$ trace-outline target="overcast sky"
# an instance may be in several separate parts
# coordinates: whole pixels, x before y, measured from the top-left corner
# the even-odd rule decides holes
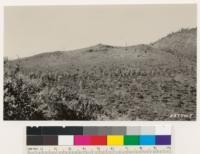
[[[68,50],[86,47],[100,43],[120,46],[129,45],[133,45],[143,43],[150,43],[155,41],[171,32],[177,31],[182,28],[187,28],[196,27],[196,5],[146,5],[102,6],[23,6],[10,6],[5,8],[5,26],[4,24],[5,31],[4,36],[5,40],[4,47],[4,55],[11,59],[19,57],[25,57],[44,52],[63,50]]]

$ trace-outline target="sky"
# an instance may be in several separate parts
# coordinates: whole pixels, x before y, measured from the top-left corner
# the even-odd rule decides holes
[[[181,4],[173,5],[175,4],[168,5],[165,4],[161,5],[118,5],[96,6],[7,6],[4,10],[4,57],[11,59],[26,57],[45,52],[64,51],[82,48],[94,45],[99,43],[118,46],[133,45],[144,43],[147,44],[155,41],[169,33],[174,32],[183,28],[190,28],[197,27],[197,20],[196,5],[192,4]]]

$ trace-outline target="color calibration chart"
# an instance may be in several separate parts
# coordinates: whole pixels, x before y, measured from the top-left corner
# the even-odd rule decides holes
[[[76,126],[62,127],[57,127],[46,126],[42,127],[27,127],[26,138],[27,145],[26,148],[28,154],[172,154],[172,135],[170,126],[134,126],[130,127],[106,126],[101,126],[95,127],[91,126],[83,127]]]

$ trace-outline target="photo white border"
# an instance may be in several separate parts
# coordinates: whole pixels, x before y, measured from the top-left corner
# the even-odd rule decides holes
[[[199,38],[199,9],[200,5],[198,0],[42,0],[14,0],[16,1],[8,0],[0,0],[0,35],[1,33],[0,40],[0,66],[1,64],[0,71],[0,102],[1,100],[0,107],[0,137],[0,147],[2,147],[1,152],[5,154],[12,153],[18,154],[18,152],[22,152],[25,144],[25,139],[21,140],[24,136],[26,126],[107,126],[120,126],[153,125],[172,125],[174,128],[174,134],[175,136],[174,141],[175,149],[174,154],[194,154],[200,153],[199,145],[198,145],[200,137],[200,133],[198,133],[200,129],[200,120],[199,122],[200,114],[200,109],[199,105],[200,95],[200,83],[198,77],[197,80],[197,121],[3,121],[3,50],[4,42],[3,44],[4,23],[3,6],[40,5],[114,5],[137,4],[185,4],[196,3],[198,4],[197,23],[197,30],[198,34],[197,41],[197,68],[200,68],[200,61],[199,63],[200,56],[199,49],[200,45]],[[14,140],[11,144],[14,148],[6,149],[10,146],[8,141],[3,138],[10,131],[14,132],[9,135],[16,135],[16,141]],[[189,133],[192,135],[187,138],[193,140],[193,145],[188,145],[187,140],[184,140],[183,135]],[[199,77],[199,73],[200,69],[197,69],[197,76]],[[21,139],[19,138],[21,135]]]

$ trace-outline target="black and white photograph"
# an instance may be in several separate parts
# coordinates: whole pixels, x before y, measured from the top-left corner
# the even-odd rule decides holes
[[[197,106],[196,102],[197,72],[197,4],[134,4],[132,5],[98,5],[26,6],[4,6],[4,70],[3,93],[4,97],[3,108],[3,120],[66,120],[125,121],[195,121],[197,116],[196,113]]]

